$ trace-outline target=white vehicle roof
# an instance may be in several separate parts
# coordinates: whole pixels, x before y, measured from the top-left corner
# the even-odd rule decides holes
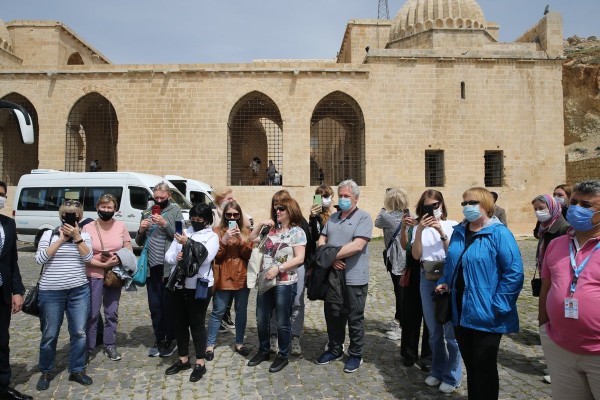
[[[180,176],[174,175],[165,175],[164,179],[171,181],[173,180],[178,181],[185,181],[187,186],[188,190],[198,190],[206,192],[211,194],[213,190],[212,186],[205,182],[197,180],[186,178]]]

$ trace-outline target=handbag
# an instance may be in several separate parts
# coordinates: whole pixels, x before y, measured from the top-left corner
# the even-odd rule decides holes
[[[209,286],[208,287],[209,283],[210,282],[208,278],[198,278],[197,280],[195,294],[195,299],[206,299],[208,298]]]
[[[443,274],[445,260],[438,260],[436,261],[423,261],[422,264],[425,274],[425,279],[429,281],[437,281]]]
[[[531,280],[532,295],[535,297],[539,297],[540,295],[542,282],[541,278],[536,278],[536,273],[537,275],[538,267],[536,263],[536,269],[535,269],[533,278]]]
[[[26,295],[23,303],[22,310],[26,314],[39,317],[40,313],[39,300],[39,283],[41,279],[43,271],[44,265],[42,265],[38,279],[35,286],[34,286],[28,291]],[[52,241],[52,237],[56,234],[55,230],[53,230],[49,240],[50,245]]]
[[[409,259],[418,262],[412,256],[411,250],[412,248],[412,243],[413,227],[411,226],[408,230],[408,238],[406,252],[406,268],[404,272],[400,277],[399,282],[399,286],[404,287],[410,287],[411,269],[412,269],[409,264]]]
[[[119,276],[110,269],[105,269],[105,273],[103,282],[103,286],[109,288],[117,288],[119,289],[123,287],[123,283]],[[97,221],[94,221],[95,226],[101,246],[103,252],[104,248],[102,237],[98,225]]]
[[[258,275],[257,280],[257,284],[258,294],[263,294],[277,285],[277,281],[276,276],[272,279],[270,279],[270,280],[266,278],[266,273],[268,272],[268,268],[267,270],[261,271]]]
[[[136,271],[132,277],[132,282],[137,286],[145,286],[148,274],[148,265],[147,244],[147,240],[138,259],[137,267]]]
[[[251,289],[257,286],[257,280],[264,257],[263,248],[267,238],[267,234],[265,234],[258,245],[252,249],[250,258],[248,262],[247,273],[247,288]]]

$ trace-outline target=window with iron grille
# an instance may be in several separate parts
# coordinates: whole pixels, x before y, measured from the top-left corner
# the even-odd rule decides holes
[[[2,100],[18,104],[25,108],[32,118],[34,133],[34,144],[28,145],[23,144],[21,140],[20,133],[16,120],[10,116],[8,112],[4,112],[0,114],[0,135],[2,142],[2,156],[0,160],[0,166],[2,175],[1,179],[9,186],[16,186],[21,176],[30,173],[32,169],[38,168],[38,157],[39,129],[37,112],[29,100],[23,96],[17,93],[11,93],[1,99]]]
[[[65,156],[65,171],[80,172],[91,170],[104,171],[117,171],[118,122],[116,112],[109,100],[97,93],[91,93],[78,100],[70,112],[66,127]]]
[[[425,150],[425,186],[430,187],[443,187],[445,179],[444,154],[444,150]]]
[[[484,160],[484,170],[485,174],[484,178],[485,186],[488,187],[498,187],[502,186],[503,182],[503,151],[485,151]]]
[[[362,110],[358,104],[353,98],[342,92],[336,91],[324,97],[316,106],[311,119],[310,156],[310,184],[314,186],[324,184],[333,186],[346,179],[352,179],[359,185],[365,185],[365,128]]]
[[[274,101],[264,94],[255,90],[241,98],[232,109],[229,120],[228,151],[228,179],[231,185],[281,185],[283,181],[283,122],[278,108]]]

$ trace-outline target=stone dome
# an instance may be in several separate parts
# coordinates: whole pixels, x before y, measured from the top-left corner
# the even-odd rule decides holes
[[[12,47],[11,43],[12,43],[9,32],[8,31],[4,22],[0,19],[0,48],[6,50],[10,52],[12,52]]]
[[[433,29],[485,29],[486,25],[485,17],[481,8],[475,0],[408,0],[399,11],[394,19],[390,33],[390,42],[407,37],[420,32]]]

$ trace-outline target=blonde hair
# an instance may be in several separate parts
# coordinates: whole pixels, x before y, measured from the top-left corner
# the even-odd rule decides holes
[[[484,209],[488,217],[492,217],[495,209],[495,205],[493,197],[490,191],[482,187],[474,187],[467,190],[463,193],[463,199],[469,194],[473,196],[477,200],[480,202],[480,207]]]
[[[153,192],[159,191],[163,191],[169,193],[169,196],[171,193],[171,189],[167,183],[163,181],[157,184],[153,187]]]
[[[60,220],[63,220],[65,213],[74,213],[78,216],[78,221],[82,219],[83,213],[83,206],[79,201],[65,200],[61,206],[60,206],[58,211]]]
[[[109,193],[106,193],[101,195],[98,199],[96,203],[96,208],[102,204],[112,202],[114,206],[115,211],[118,211],[119,206],[117,200],[115,196]]]
[[[406,191],[402,189],[398,188],[392,188],[387,190],[384,201],[384,206],[387,211],[401,211],[407,208],[408,202],[408,195]]]
[[[214,198],[214,202],[219,208],[223,201],[227,196],[229,194],[233,192],[233,189],[229,187],[226,188],[213,191]]]

